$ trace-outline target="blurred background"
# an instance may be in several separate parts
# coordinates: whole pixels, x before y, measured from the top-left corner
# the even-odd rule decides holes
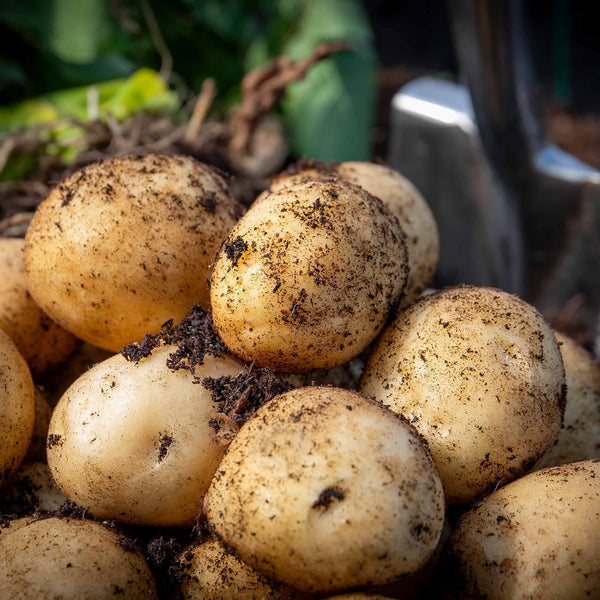
[[[0,0],[0,235],[22,235],[32,211],[54,183],[79,166],[109,155],[155,151],[188,153],[232,173],[238,195],[249,204],[271,177],[288,163],[303,156],[324,160],[389,160],[392,97],[407,83],[424,76],[462,82],[451,31],[451,3],[431,0],[404,2],[389,0],[177,0]],[[597,68],[600,49],[596,29],[600,6],[583,0],[523,1],[547,140],[596,168],[600,168],[600,73]],[[593,343],[597,303],[574,293],[544,307],[554,322],[590,347]]]

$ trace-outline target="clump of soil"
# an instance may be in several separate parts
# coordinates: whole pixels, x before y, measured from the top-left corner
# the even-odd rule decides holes
[[[167,366],[174,371],[183,369],[188,370],[198,382],[200,380],[195,374],[196,366],[202,365],[206,355],[216,356],[227,351],[227,348],[214,329],[212,317],[199,305],[195,304],[190,309],[187,315],[175,327],[173,318],[166,322],[158,334],[148,334],[138,343],[130,344],[121,350],[121,354],[129,361],[137,362],[149,356],[153,350],[162,344],[176,345],[176,350],[168,355]]]
[[[224,376],[217,378],[209,377],[202,379],[202,385],[211,392],[212,400],[218,404],[218,418],[210,420],[210,424],[217,432],[216,439],[224,444],[230,443],[244,423],[253,416],[258,409],[276,396],[292,389],[291,385],[269,369],[251,365],[249,369],[235,377],[229,376]]]

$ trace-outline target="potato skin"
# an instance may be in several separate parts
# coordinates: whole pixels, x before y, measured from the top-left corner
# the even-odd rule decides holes
[[[582,347],[564,334],[556,333],[556,338],[559,343],[564,365],[567,385],[567,400],[563,425],[559,434],[557,442],[538,464],[537,468],[547,467],[582,460],[600,457],[600,363]]]
[[[600,598],[600,572],[597,565],[600,552],[600,460],[591,460],[562,465],[534,472],[503,487],[486,498],[464,515],[449,542],[449,551],[453,557],[451,569],[456,576],[454,596],[463,599],[485,598],[490,600],[510,598],[516,600],[539,598],[551,600],[592,597]]]
[[[9,335],[27,362],[34,377],[38,377],[62,362],[78,347],[80,341],[56,323],[41,310],[27,290],[27,279],[23,257],[23,240],[19,239],[0,238],[0,311],[0,329]]]
[[[327,387],[310,387],[291,391],[277,397],[263,407],[240,430],[214,477],[205,500],[205,512],[212,527],[242,559],[271,577],[306,592],[332,592],[365,585],[387,583],[421,567],[433,553],[441,531],[444,517],[444,506],[441,482],[424,443],[409,424],[386,409],[355,392]]]
[[[25,525],[0,537],[0,597],[27,600],[50,600],[71,598],[81,600],[102,600],[119,596],[133,600],[158,598],[155,583],[149,568],[142,556],[121,546],[119,535],[92,521],[50,518]]]
[[[189,371],[171,371],[166,365],[167,357],[176,347],[165,345],[154,350],[150,356],[137,363],[127,362],[123,356],[117,355],[97,365],[78,379],[67,391],[56,406],[50,423],[48,441],[48,462],[57,484],[69,499],[89,509],[94,516],[135,524],[157,526],[185,526],[194,524],[202,504],[202,497],[222,456],[223,448],[217,441],[208,420],[217,417],[217,409],[208,389],[195,383]],[[244,366],[232,357],[206,356],[203,364],[196,368],[197,377],[238,375]]]
[[[290,187],[271,194],[247,212],[232,231],[218,254],[211,279],[211,303],[215,327],[230,350],[245,359],[281,372],[298,373],[339,366],[360,354],[381,330],[392,307],[399,301],[406,283],[408,269],[405,237],[393,215],[382,203],[360,188],[340,180],[321,179]]]
[[[25,456],[32,437],[35,414],[34,385],[27,363],[7,334],[0,330],[0,482],[0,488],[19,467]]]
[[[192,547],[183,552],[178,559],[179,570],[182,575],[180,589],[183,600],[282,600],[296,598],[300,595],[280,583],[270,580],[235,556],[231,550],[225,548],[221,541],[213,540]]]
[[[271,182],[270,191],[275,191],[302,182],[321,177],[334,175],[361,187],[384,203],[396,217],[406,235],[409,270],[408,279],[401,306],[410,306],[432,280],[439,258],[439,231],[432,212],[422,195],[412,183],[395,170],[387,166],[368,162],[346,162],[326,164],[309,162],[306,166],[300,165],[298,172],[291,174],[282,173]],[[260,202],[269,192],[263,192],[256,201]]]
[[[46,462],[46,448],[48,429],[52,413],[52,409],[39,387],[35,387],[34,395],[35,411],[34,424],[31,441],[26,455],[24,459],[24,463],[39,462]]]
[[[423,298],[400,314],[379,339],[368,362],[362,381],[361,392],[375,398],[407,418],[426,439],[443,481],[448,503],[469,502],[491,490],[498,482],[513,479],[532,467],[557,439],[564,412],[565,380],[561,357],[553,332],[538,312],[517,297],[495,289],[463,286],[446,289]]]
[[[30,292],[45,312],[76,336],[104,349],[115,351],[151,332],[156,332],[169,317],[178,322],[194,302],[208,307],[207,277],[210,263],[223,240],[237,219],[240,206],[231,194],[229,184],[213,169],[188,157],[148,155],[141,157],[119,157],[92,164],[75,173],[54,189],[38,208],[26,235],[25,260]]]

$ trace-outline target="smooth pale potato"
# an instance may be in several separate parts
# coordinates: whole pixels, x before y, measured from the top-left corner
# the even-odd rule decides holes
[[[58,599],[99,600],[116,597],[132,599],[158,599],[156,586],[151,572],[145,560],[139,553],[121,547],[119,535],[92,521],[50,518],[35,522],[0,536],[0,597],[27,600],[54,600]]]
[[[35,405],[35,413],[34,424],[31,441],[23,462],[46,462],[46,452],[47,436],[52,410],[44,395],[40,389],[36,386],[34,395]]]
[[[361,353],[381,330],[391,310],[405,289],[408,268],[405,237],[393,215],[381,202],[360,188],[340,180],[324,179],[289,187],[271,194],[260,204],[251,208],[233,229],[217,257],[211,279],[211,303],[215,327],[229,349],[245,359],[280,372],[299,373],[339,366]]]
[[[275,178],[270,187],[270,191],[278,190],[299,182],[326,174],[333,174],[361,187],[371,194],[381,199],[397,218],[407,237],[407,247],[409,267],[409,274],[402,306],[410,306],[432,280],[439,258],[439,232],[434,216],[424,198],[413,184],[394,169],[384,165],[367,162],[346,162],[326,164],[313,164],[309,162],[306,168],[302,168],[295,174],[283,174]],[[266,194],[259,196],[261,201]]]
[[[217,409],[209,391],[202,384],[195,384],[192,375],[187,370],[171,371],[166,365],[167,358],[177,347],[166,345],[155,349],[150,356],[135,363],[117,355],[97,365],[79,378],[67,391],[55,408],[50,425],[48,440],[48,462],[57,484],[69,499],[90,510],[93,515],[139,525],[182,526],[194,524],[202,505],[202,497],[223,454],[223,447],[215,439],[215,432],[208,422],[217,416]],[[206,356],[203,365],[196,367],[195,374],[200,378],[238,375],[245,367],[235,358]]]
[[[47,464],[40,462],[35,462],[24,465],[22,465],[9,485],[3,492],[9,495],[14,494],[18,494],[27,498],[31,505],[43,510],[50,511],[58,509],[67,499],[55,484]]]
[[[29,289],[36,302],[55,320],[78,337],[104,349],[115,351],[151,332],[155,332],[169,319],[180,320],[194,302],[208,308],[208,291],[206,281],[209,274],[209,263],[236,220],[241,209],[224,178],[212,168],[189,157],[148,155],[141,157],[118,157],[92,164],[75,173],[54,189],[38,208],[26,235],[25,258]]]
[[[181,575],[180,591],[184,600],[281,600],[294,598],[298,596],[294,591],[281,584],[270,580],[238,558],[218,540],[203,543],[190,548],[181,554],[178,559],[178,565]]]
[[[17,470],[24,458],[31,440],[34,425],[35,411],[34,386],[30,371],[25,360],[7,334],[0,330],[0,482],[0,488],[11,475]]]
[[[25,517],[8,520],[4,520],[0,521],[0,536],[7,535],[19,529],[28,525],[37,520],[35,516],[32,515]]]
[[[0,329],[9,335],[27,362],[33,375],[37,377],[64,361],[77,347],[80,342],[46,315],[35,302],[27,290],[27,280],[23,258],[23,240],[17,239],[0,238],[0,311]]]
[[[537,466],[541,468],[582,460],[600,457],[600,363],[575,341],[563,334],[556,332],[556,338],[559,343],[565,370],[567,386],[567,401],[563,425],[556,444],[542,459]]]
[[[600,571],[598,567],[600,552],[600,460],[573,463],[537,471],[509,484],[490,495],[465,514],[450,540],[449,551],[453,557],[451,568],[455,578],[455,597],[463,599],[485,598],[489,600],[522,600],[541,597],[545,600],[600,597]]]
[[[307,387],[282,394],[264,406],[242,427],[217,471],[205,499],[205,511],[210,525],[243,560],[273,578],[306,592],[334,592],[358,586],[387,583],[420,568],[434,552],[444,521],[444,502],[440,478],[423,441],[408,423],[384,407],[354,392],[330,387]]]
[[[426,439],[443,481],[446,499],[450,503],[469,502],[490,491],[500,482],[514,479],[531,468],[557,439],[563,417],[565,388],[564,371],[559,349],[552,330],[537,311],[517,297],[495,289],[461,286],[440,291],[422,298],[414,305],[399,314],[395,322],[385,330],[373,350],[364,373],[361,392],[375,398],[407,418]]]

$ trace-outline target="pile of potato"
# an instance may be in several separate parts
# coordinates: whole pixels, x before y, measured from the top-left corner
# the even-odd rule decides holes
[[[556,335],[534,307],[498,289],[461,286],[425,293],[437,266],[440,239],[433,215],[419,192],[399,174],[382,165],[301,163],[277,178],[246,212],[235,199],[226,176],[188,157],[152,155],[111,159],[88,166],[58,185],[39,207],[24,241],[0,240],[4,287],[0,298],[0,598],[182,598],[186,599],[335,598],[555,598],[600,597],[600,364],[572,341]],[[176,553],[153,563],[147,550],[171,535]],[[48,402],[33,382],[46,382]]]

